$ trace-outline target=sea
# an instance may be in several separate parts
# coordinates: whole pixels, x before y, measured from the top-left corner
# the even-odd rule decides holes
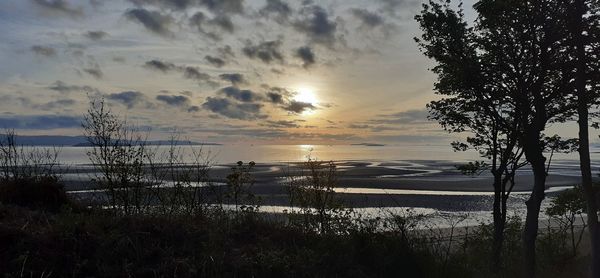
[[[462,162],[478,160],[483,160],[476,151],[455,152],[449,145],[439,145],[417,144],[373,146],[363,145],[252,145],[233,144],[229,145],[203,145],[179,146],[184,153],[202,152],[205,156],[209,157],[214,164],[230,164],[240,161],[246,162],[253,161],[259,163],[272,163],[304,161],[308,159],[330,161],[377,161],[381,162],[390,161],[451,161]],[[81,164],[88,164],[89,160],[87,154],[89,147],[59,147],[59,162],[74,165]],[[555,153],[552,158],[556,163],[578,164],[578,153],[567,154]],[[591,152],[592,162],[600,162],[600,147],[593,145]],[[167,151],[169,147],[165,146],[150,146],[160,153]],[[545,155],[549,157],[549,153]]]

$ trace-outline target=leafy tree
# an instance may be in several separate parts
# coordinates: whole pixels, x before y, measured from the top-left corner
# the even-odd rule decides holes
[[[522,112],[508,98],[504,91],[504,86],[495,82],[496,77],[501,74],[497,66],[489,62],[490,58],[482,50],[486,44],[486,37],[478,33],[476,29],[469,27],[465,21],[462,6],[457,12],[451,8],[449,0],[441,3],[430,1],[428,5],[424,5],[421,14],[416,17],[424,34],[416,40],[425,55],[435,60],[438,64],[431,70],[439,76],[435,86],[436,93],[445,97],[429,103],[430,118],[437,120],[448,132],[460,133],[469,132],[466,142],[453,142],[452,147],[459,152],[471,149],[478,151],[482,157],[489,159],[489,163],[471,163],[459,169],[463,171],[478,172],[485,168],[493,174],[494,202],[493,207],[494,229],[494,261],[498,267],[501,263],[501,255],[503,236],[507,214],[507,200],[514,185],[514,176],[517,169],[525,165],[522,160],[523,150],[519,144],[521,129],[519,116]]]
[[[600,48],[600,1],[594,0],[572,0],[568,1],[560,1],[563,5],[564,15],[566,15],[567,30],[566,35],[567,40],[565,53],[571,55],[565,64],[565,74],[568,80],[572,80],[574,102],[577,106],[577,113],[579,132],[579,148],[580,166],[582,178],[582,186],[587,203],[588,220],[592,249],[592,277],[600,277],[600,224],[598,220],[598,204],[592,184],[592,177],[589,144],[589,110],[591,105],[597,105],[600,98],[598,91],[600,87],[600,64],[599,60]]]
[[[561,228],[569,230],[570,234],[571,245],[573,256],[576,256],[578,248],[580,244],[586,227],[586,223],[583,214],[586,210],[586,203],[583,194],[582,188],[576,186],[575,188],[566,190],[562,192],[555,198],[551,202],[550,207],[546,210],[546,214],[557,221],[561,224]],[[577,232],[575,231],[576,223],[579,218],[583,224],[583,228]]]
[[[519,167],[522,154],[530,165],[534,176],[533,190],[527,202],[527,213],[523,237],[527,276],[535,276],[535,246],[541,202],[543,201],[547,174],[547,161],[544,153],[548,146],[543,136],[547,125],[556,122],[563,122],[571,119],[576,111],[574,103],[569,99],[570,80],[564,72],[571,58],[565,50],[566,40],[565,31],[566,21],[564,8],[560,1],[544,0],[480,0],[474,6],[478,16],[472,28],[465,22],[461,6],[456,12],[450,5],[450,0],[429,2],[417,18],[424,32],[419,42],[425,54],[439,62],[432,70],[439,76],[435,89],[444,98],[429,105],[433,118],[439,121],[443,127],[452,132],[468,131],[475,135],[467,139],[467,144],[490,158],[495,181],[495,223],[503,223],[497,219],[502,209],[502,178],[498,173],[505,173],[504,179],[511,180],[511,171],[505,172],[509,165]]]

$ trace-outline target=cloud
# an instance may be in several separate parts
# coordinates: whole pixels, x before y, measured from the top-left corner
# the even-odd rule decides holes
[[[135,9],[131,9],[125,12],[125,17],[135,22],[142,24],[145,28],[154,33],[165,36],[172,36],[172,34],[168,27],[173,20],[170,16],[163,14],[157,11],[151,11],[141,8],[137,8]]]
[[[89,31],[85,33],[84,32],[83,36],[95,41],[101,40],[107,36],[109,34],[103,31]]]
[[[161,72],[165,73],[171,70],[176,68],[176,67],[173,63],[165,62],[158,60],[150,60],[145,63],[144,66],[145,67],[149,69],[161,71]]]
[[[377,14],[369,11],[365,9],[360,9],[356,8],[351,10],[353,16],[360,20],[362,24],[362,26],[364,26],[372,28],[380,26],[384,24],[385,22],[384,18]]]
[[[282,63],[285,60],[280,50],[282,44],[281,40],[268,41],[262,42],[258,45],[254,45],[251,41],[247,40],[246,45],[242,50],[243,54],[252,59],[258,59],[267,64],[272,62],[276,60]]]
[[[83,69],[83,71],[95,78],[98,79],[102,79],[103,77],[103,73],[99,66],[97,65],[95,65],[95,66],[91,68],[87,68]]]
[[[54,48],[45,46],[35,45],[31,47],[31,51],[38,55],[49,57],[51,57],[56,56],[56,51]]]
[[[66,128],[79,128],[81,125],[81,118],[79,117],[63,115],[21,115],[17,116],[0,116],[0,128],[9,129],[29,129],[46,130]]]
[[[244,12],[243,0],[200,0],[200,4],[204,6],[212,12],[216,14],[226,14],[230,13],[239,14],[243,14]]]
[[[214,66],[215,66],[218,68],[224,67],[223,66],[227,63],[222,59],[217,57],[209,56],[211,55],[206,55],[205,58],[205,60]]]
[[[135,91],[125,91],[123,92],[110,94],[105,97],[110,100],[116,101],[126,106],[130,109],[138,105],[145,102],[145,98],[143,94],[141,92]]]
[[[138,6],[151,5],[152,5],[175,10],[184,10],[188,8],[189,7],[191,7],[198,1],[194,0],[128,0]]]
[[[150,60],[145,63],[143,67],[151,70],[155,70],[163,73],[167,73],[171,71],[177,71],[182,73],[184,78],[199,81],[205,82],[212,83],[212,77],[209,75],[200,71],[197,67],[187,66],[179,66],[172,63],[158,60]]]
[[[35,105],[31,108],[42,110],[52,110],[56,109],[63,110],[70,106],[74,105],[78,102],[72,99],[57,99],[59,100],[52,101],[42,104]]]
[[[275,20],[279,22],[283,22],[287,20],[292,12],[291,7],[286,2],[279,0],[267,0],[266,5],[260,9],[259,14],[262,16],[268,17],[275,14]]]
[[[260,113],[261,107],[262,109],[262,104],[256,103],[239,103],[231,100],[227,98],[211,97],[207,97],[205,103],[201,106],[211,111],[229,118],[244,120],[249,120],[262,119],[268,117]]]
[[[219,75],[219,78],[222,80],[227,81],[232,83],[232,85],[236,86],[238,85],[247,83],[243,75],[238,73],[233,73],[231,74],[223,74]]]
[[[278,87],[271,87],[265,86],[267,99],[270,102],[276,104],[282,104],[286,102],[293,94],[291,92],[284,88]]]
[[[201,109],[197,106],[192,106],[191,101],[187,96],[177,95],[159,95],[155,97],[157,101],[167,104],[167,105],[175,107],[186,110],[189,112],[196,112],[200,110]]]
[[[269,127],[274,128],[298,128],[301,126],[295,121],[282,120],[276,121],[268,120],[264,123],[260,124],[260,125]]]
[[[72,17],[79,17],[83,16],[83,9],[79,8],[72,7],[69,3],[64,0],[33,0],[33,3],[37,4],[40,7],[44,8],[49,11],[60,13]]]
[[[28,97],[22,96],[22,92],[18,92],[17,96],[9,95],[0,95],[0,101],[4,106],[9,107],[21,106],[31,110],[42,110],[46,111],[51,110],[58,109],[61,111],[65,111],[71,106],[75,105],[78,102],[72,99],[67,99],[63,98],[43,103],[35,103]]]
[[[216,16],[212,19],[207,22],[207,23],[220,28],[221,29],[230,33],[234,33],[235,29],[234,25],[230,17],[221,14]]]
[[[295,56],[299,58],[303,61],[303,66],[304,68],[308,68],[314,64],[315,64],[316,60],[315,55],[312,49],[308,46],[304,46],[299,48],[295,51]]]
[[[283,95],[279,93],[275,92],[267,92],[266,94],[270,102],[280,104],[284,102],[283,97]]]
[[[293,100],[281,108],[291,113],[300,114],[308,110],[315,110],[316,108],[313,104],[304,102],[294,101]]]
[[[184,78],[199,81],[210,81],[211,77],[211,76],[205,73],[200,72],[198,68],[187,66],[182,68],[184,74]]]
[[[378,1],[382,7],[382,9],[381,10],[391,14],[396,14],[400,8],[414,7],[418,6],[422,2],[418,0],[378,0]]]
[[[220,90],[219,93],[224,95],[230,98],[243,102],[255,102],[262,101],[264,98],[260,95],[250,90],[243,90],[236,87],[229,86],[231,87],[227,87]]]
[[[402,134],[398,135],[383,135],[373,136],[372,138],[377,141],[399,142],[408,143],[450,143],[448,137],[441,136],[437,135],[409,135]]]
[[[66,84],[65,82],[59,80],[55,82],[54,82],[51,86],[47,87],[48,89],[62,93],[69,93],[73,92],[84,93],[89,93],[94,92],[98,94],[99,90],[90,86],[85,85],[83,86]]]
[[[112,61],[119,63],[124,63],[126,62],[126,58],[121,56],[114,56],[112,59]]]
[[[416,124],[431,123],[427,118],[429,114],[426,109],[420,109],[418,110],[411,110],[399,112],[391,114],[384,114],[378,115],[375,120],[374,118],[368,122],[383,124]]]
[[[331,47],[335,44],[336,38],[337,23],[330,20],[327,12],[321,6],[312,6],[303,9],[304,18],[295,22],[294,26],[296,30],[306,35],[315,43],[326,45]]]

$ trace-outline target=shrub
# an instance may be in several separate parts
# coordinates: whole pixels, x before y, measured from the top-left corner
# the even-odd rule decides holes
[[[68,197],[64,189],[64,187],[56,178],[46,177],[48,178],[32,179],[22,179],[3,182],[0,186],[0,202],[6,204],[10,204],[22,206],[34,209],[38,209],[57,212],[62,208],[66,206],[70,206],[71,202]]]

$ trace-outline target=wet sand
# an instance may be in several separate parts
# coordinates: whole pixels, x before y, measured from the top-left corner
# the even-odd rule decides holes
[[[336,162],[338,177],[337,195],[343,199],[346,205],[354,207],[416,207],[450,211],[487,211],[491,209],[492,195],[492,176],[486,173],[473,177],[462,175],[454,166],[460,163],[449,161],[414,160],[412,161],[387,161],[383,162],[353,161],[342,161]],[[287,177],[299,175],[301,171],[297,163],[257,163],[252,172],[255,181],[251,191],[260,197],[263,205],[274,206],[289,206],[287,183]],[[561,188],[576,185],[579,181],[577,165],[565,162],[557,164],[549,174],[547,184],[552,189],[546,194],[552,198]],[[78,166],[68,170],[63,177],[67,190],[93,189],[94,185],[90,182],[93,172],[90,167]],[[524,168],[517,173],[515,189],[508,203],[520,208],[532,186],[533,178],[528,168]],[[224,183],[232,165],[215,165],[210,171],[211,182],[218,184]]]

